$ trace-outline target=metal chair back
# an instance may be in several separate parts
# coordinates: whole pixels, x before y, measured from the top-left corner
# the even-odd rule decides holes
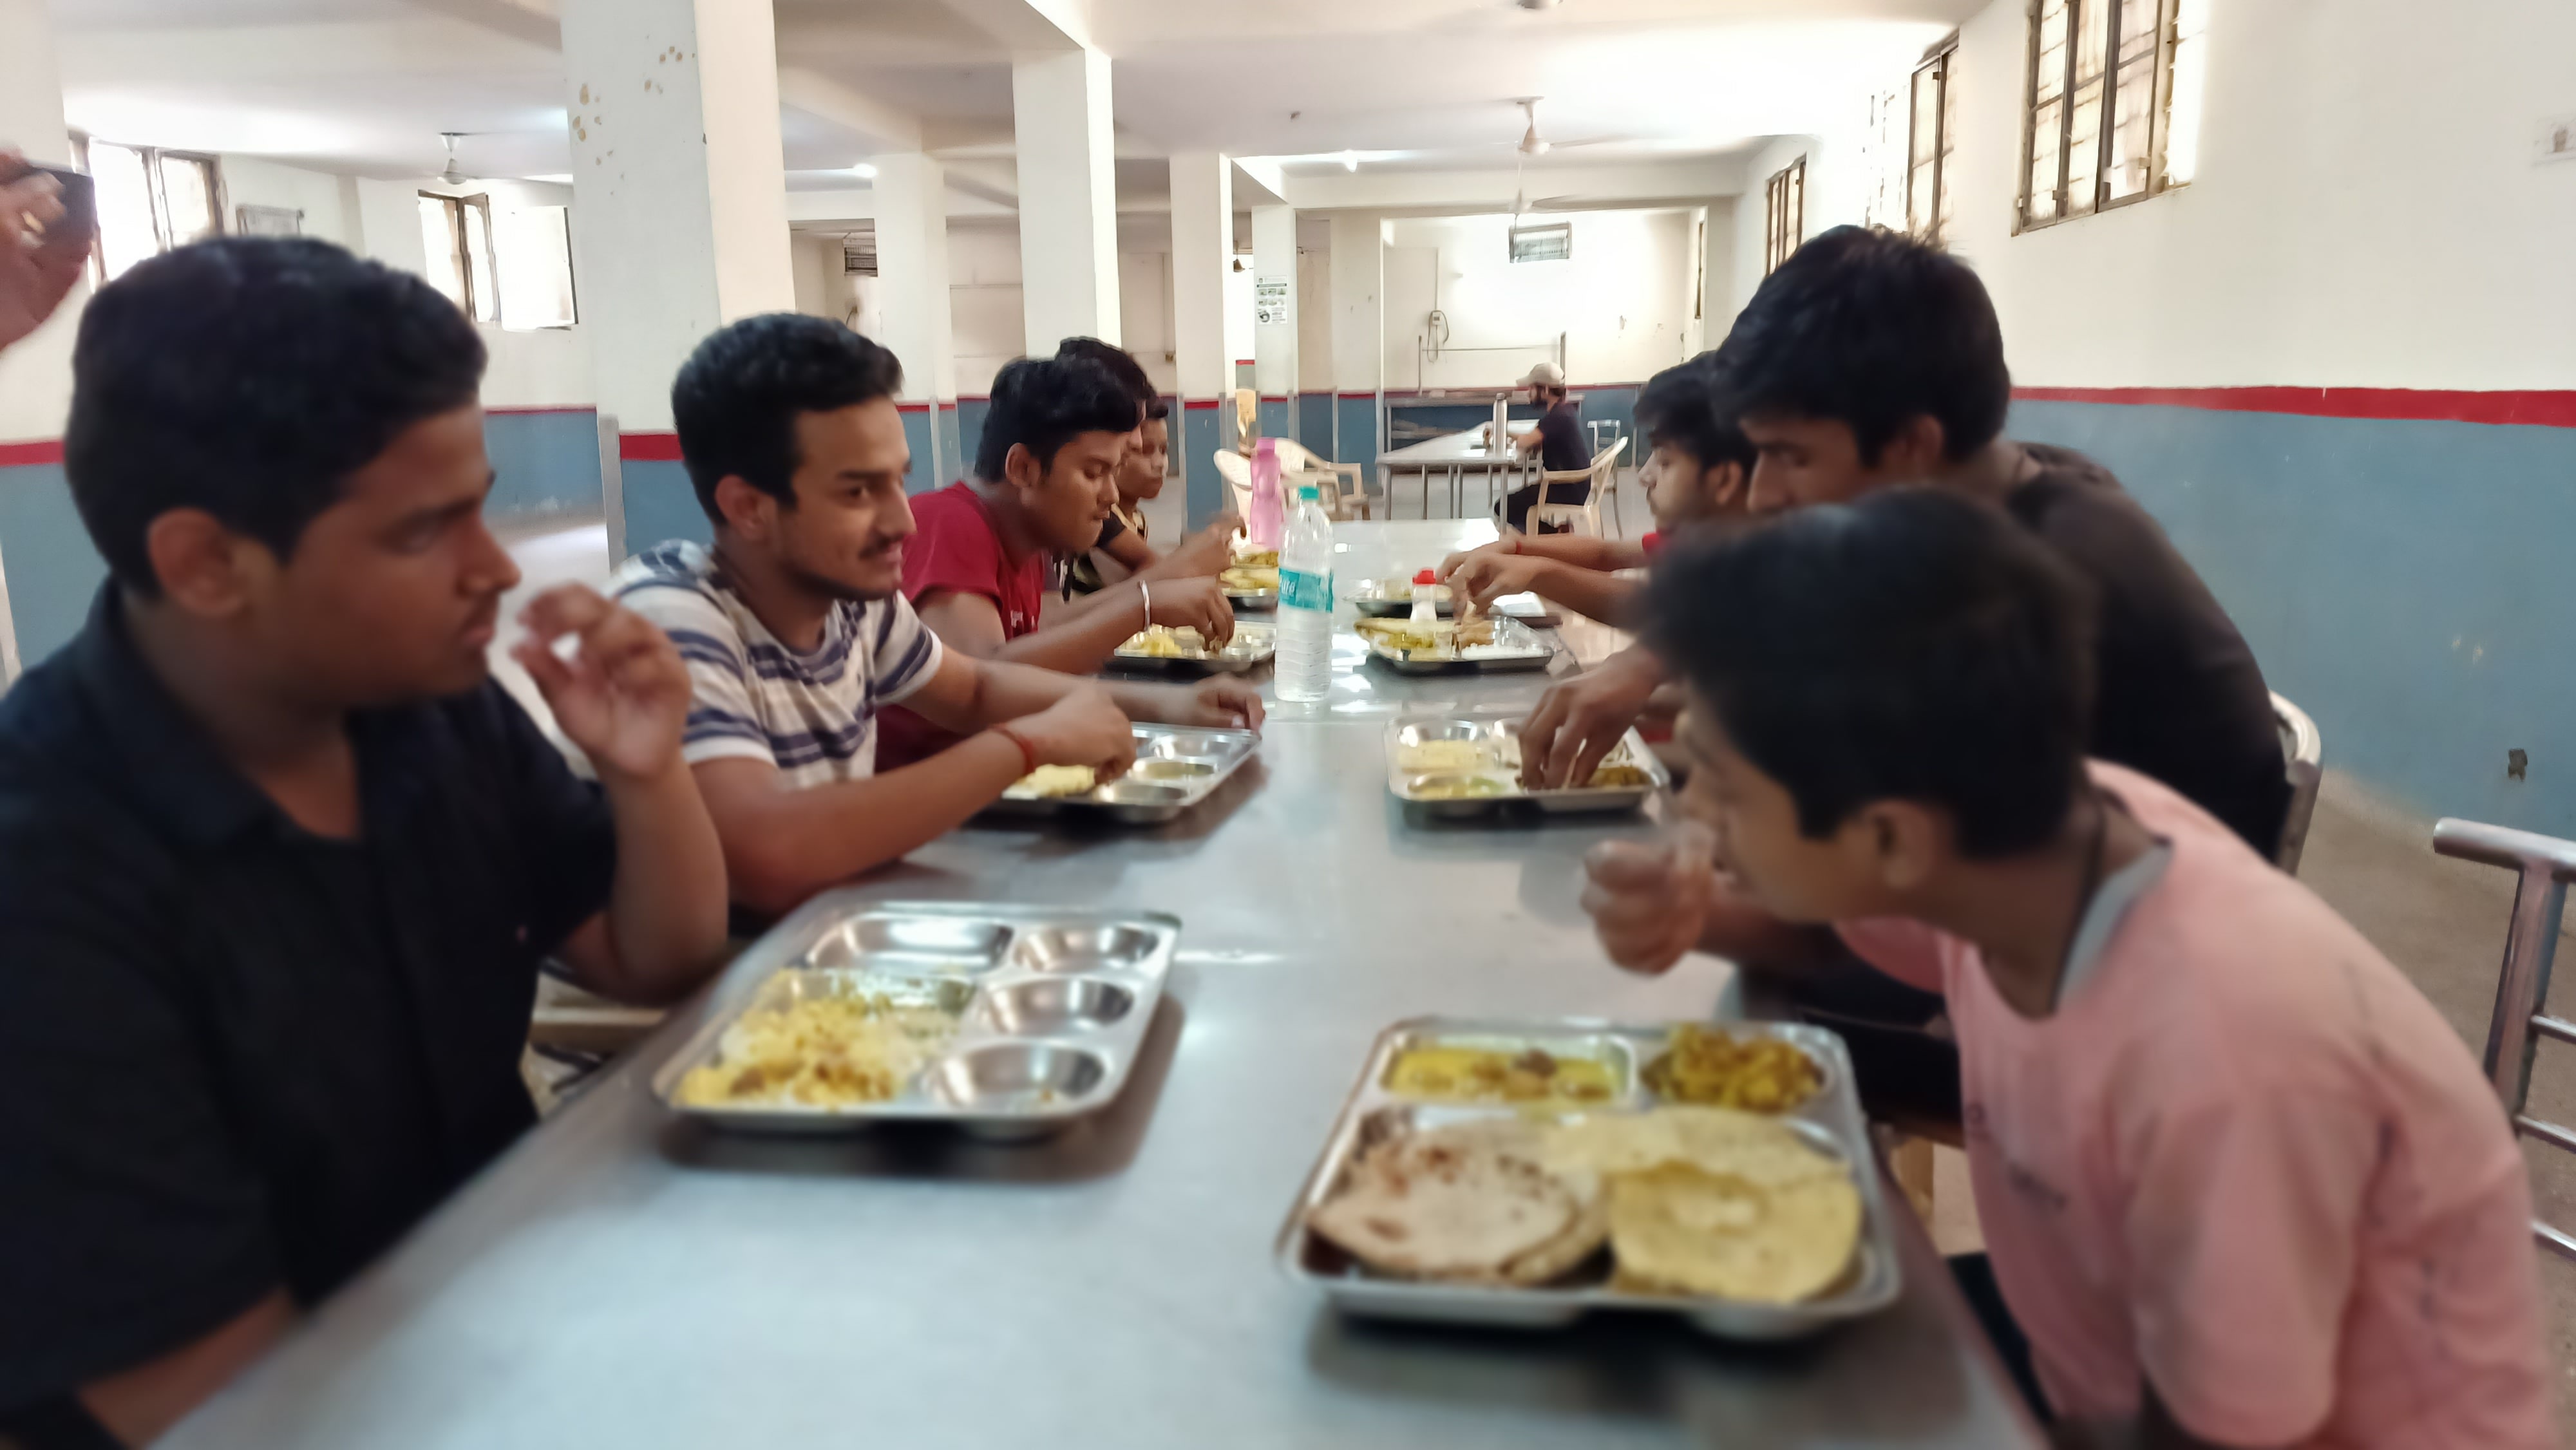
[[[2321,782],[2322,736],[2312,719],[2290,700],[2274,691],[2270,696],[2293,795],[2275,860],[2282,870],[2293,875],[2297,874]]]
[[[2576,1044],[2576,1023],[2549,1015],[2544,1009],[2569,880],[2576,879],[2576,842],[2508,828],[2447,818],[2436,823],[2433,845],[2437,853],[2516,870],[2518,878],[2501,973],[2482,1065],[2516,1132],[2564,1151],[2576,1152],[2576,1129],[2532,1116],[2526,1110],[2534,1055],[2541,1036]],[[2576,1261],[2576,1237],[2536,1219],[2532,1227],[2541,1246]]]

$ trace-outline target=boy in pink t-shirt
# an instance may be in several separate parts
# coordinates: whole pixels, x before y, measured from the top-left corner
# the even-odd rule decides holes
[[[2325,905],[2172,790],[2127,769],[2082,761],[2090,667],[2089,600],[2062,562],[1998,511],[1944,492],[1899,489],[1853,506],[1810,509],[1741,539],[1704,542],[1656,571],[1648,638],[1690,683],[1688,813],[1715,833],[1661,848],[1604,847],[1587,901],[1616,960],[1658,970],[1695,946],[1784,966],[1812,956],[1821,923],[1882,970],[1943,994],[1960,1044],[1969,1157],[1994,1276],[2067,1443],[2251,1447],[2535,1447],[2555,1444],[2524,1166],[2498,1104],[2457,1035],[2385,959]]]

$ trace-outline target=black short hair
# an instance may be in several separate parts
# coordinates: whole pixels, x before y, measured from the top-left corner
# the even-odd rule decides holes
[[[1005,477],[1007,456],[1014,445],[1026,445],[1042,470],[1049,469],[1063,445],[1085,432],[1127,433],[1139,426],[1141,414],[1137,400],[1106,366],[1092,359],[1059,356],[1042,359],[1023,357],[1006,364],[997,375],[977,450],[976,474],[993,482]]]
[[[1841,225],[1805,243],[1762,283],[1718,351],[1741,417],[1775,413],[1839,421],[1851,427],[1864,462],[1875,463],[1886,445],[1911,417],[1927,414],[1942,423],[1947,457],[1962,460],[2001,434],[2012,386],[1996,314],[1980,279],[1959,260],[1922,242],[1881,229]]]
[[[1111,372],[1138,402],[1145,420],[1167,419],[1169,412],[1168,404],[1156,390],[1140,362],[1126,350],[1096,338],[1072,337],[1061,342],[1056,357],[1066,359],[1081,358],[1099,362]]]
[[[1953,814],[1963,854],[1987,858],[2035,848],[2062,826],[2079,785],[2092,695],[2092,591],[2046,544],[1996,508],[1932,488],[1884,490],[1857,503],[1797,510],[1754,530],[1682,544],[1659,561],[1649,583],[1647,639],[1717,712],[1729,740],[1796,800],[1802,831],[1821,838],[1873,800],[1897,798],[1935,803]]]
[[[337,501],[346,478],[380,456],[404,429],[475,403],[487,354],[472,321],[426,281],[317,239],[226,238],[190,245],[141,262],[99,292],[82,313],[73,360],[74,389],[63,448],[74,504],[117,582],[149,598],[159,593],[145,541],[153,520],[173,509],[196,508],[288,559],[310,522]]]
[[[795,505],[792,477],[801,460],[795,422],[800,413],[830,411],[898,394],[902,386],[902,366],[891,351],[830,318],[800,313],[769,313],[740,319],[703,339],[680,368],[672,388],[672,411],[683,459],[701,506],[712,522],[723,522],[715,495],[722,478],[737,476],[791,508]]]
[[[1753,446],[1736,424],[1737,411],[1721,387],[1716,355],[1712,351],[1653,375],[1640,392],[1633,409],[1636,425],[1649,450],[1667,444],[1689,454],[1705,469],[1732,462],[1749,471],[1756,461]]]

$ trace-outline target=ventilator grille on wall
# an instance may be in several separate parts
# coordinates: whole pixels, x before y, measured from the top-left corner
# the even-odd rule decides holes
[[[877,244],[872,221],[843,235],[844,275],[874,277],[879,276]]]

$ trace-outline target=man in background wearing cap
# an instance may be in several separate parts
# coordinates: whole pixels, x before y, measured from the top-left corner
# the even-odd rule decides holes
[[[1544,410],[1536,427],[1514,440],[1514,450],[1523,457],[1539,455],[1546,472],[1580,471],[1589,467],[1591,460],[1581,432],[1578,405],[1569,399],[1563,370],[1552,362],[1541,361],[1520,382],[1530,390],[1531,400]],[[1505,502],[1505,520],[1513,531],[1526,531],[1528,511],[1539,501],[1540,486],[1535,484],[1510,493]],[[1590,481],[1579,483],[1559,483],[1548,490],[1547,502],[1580,504],[1588,500]]]

